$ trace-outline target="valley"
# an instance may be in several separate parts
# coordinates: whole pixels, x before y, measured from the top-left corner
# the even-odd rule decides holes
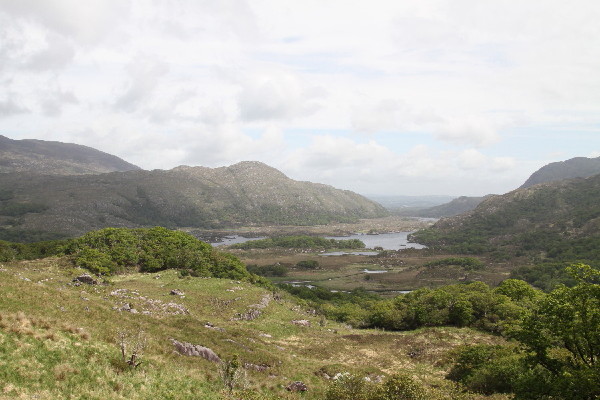
[[[418,210],[419,217],[384,207],[356,193],[314,183],[295,181],[261,162],[244,162],[221,168],[189,167],[148,171],[82,148],[100,161],[79,160],[75,169],[67,168],[73,160],[51,159],[59,168],[48,174],[17,170],[0,173],[0,237],[0,269],[0,398],[143,399],[151,398],[247,400],[304,399],[345,400],[432,400],[589,399],[600,394],[595,363],[600,356],[597,344],[600,309],[598,293],[599,175],[541,183],[501,195],[459,198]],[[31,157],[10,150],[12,168],[30,164]],[[61,154],[62,144],[35,143],[42,150]],[[589,341],[584,350],[574,350],[571,340]],[[106,174],[102,168],[123,168]]]

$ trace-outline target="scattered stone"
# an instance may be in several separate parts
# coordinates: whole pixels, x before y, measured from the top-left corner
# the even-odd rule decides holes
[[[259,336],[261,337],[272,338],[272,335],[264,333],[260,333]]]
[[[223,328],[214,326],[212,323],[208,322],[204,325],[205,328],[214,330],[222,332],[225,332],[225,329]]]
[[[237,316],[232,319],[234,320],[243,320],[250,321],[255,319],[259,317],[262,313],[259,309],[251,309],[244,313],[239,313],[235,315]]]
[[[257,364],[248,363],[244,363],[244,368],[247,369],[251,369],[259,372],[263,372],[270,368],[270,366],[265,364],[255,365]]]
[[[198,356],[203,358],[209,361],[217,363],[221,362],[220,358],[214,351],[209,348],[199,345],[194,345],[190,343],[184,342],[180,342],[172,338],[171,340],[177,352],[183,355],[190,356]]]
[[[134,313],[132,314],[136,314],[139,312],[129,303],[125,303],[124,305],[119,308],[118,307],[118,311],[127,312]]]
[[[311,325],[310,321],[306,320],[292,320],[292,324],[299,326],[308,327],[312,326]]]
[[[170,295],[184,296],[186,294],[182,291],[177,289],[174,289],[170,291]]]
[[[83,274],[73,279],[73,282],[81,284],[82,283],[83,283],[91,285],[97,285],[98,283],[98,281],[94,279],[91,275],[87,274]]]
[[[271,295],[264,295],[261,299],[260,303],[258,304],[251,305],[248,307],[258,309],[263,309],[267,307],[272,299]]]
[[[290,384],[285,389],[291,392],[303,392],[308,391],[308,389],[307,385],[300,381],[297,381]]]

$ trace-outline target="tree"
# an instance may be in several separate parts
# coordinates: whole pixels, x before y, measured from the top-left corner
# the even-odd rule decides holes
[[[531,364],[541,372],[537,376],[531,376],[533,381],[546,381],[545,385],[524,384],[517,398],[536,398],[545,397],[567,399],[600,399],[600,283],[600,271],[583,264],[578,264],[568,268],[568,272],[577,280],[578,284],[570,288],[562,285],[537,302],[536,306],[524,319],[521,329],[516,332],[515,336],[531,354]]]

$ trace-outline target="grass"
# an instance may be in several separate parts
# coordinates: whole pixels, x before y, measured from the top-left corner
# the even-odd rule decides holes
[[[422,287],[435,287],[469,281],[482,281],[491,285],[496,285],[509,277],[511,271],[514,267],[510,264],[493,261],[485,258],[480,258],[483,266],[476,270],[471,270],[455,265],[446,265],[428,266],[428,264],[435,263],[449,259],[449,255],[419,250],[386,251],[379,256],[364,256],[351,254],[340,256],[322,256],[320,251],[300,251],[276,249],[264,249],[260,250],[230,250],[247,265],[255,264],[261,266],[278,264],[287,267],[288,273],[283,277],[269,277],[273,282],[308,281],[312,284],[331,290],[348,291],[361,287],[367,290],[390,296],[396,295],[398,290],[412,290]],[[313,259],[319,263],[319,269],[305,269],[296,267],[297,262]],[[364,273],[364,269],[373,270],[385,270],[387,273],[373,274]],[[453,257],[460,258],[460,254]]]
[[[444,378],[446,369],[445,354],[456,346],[471,343],[495,343],[501,339],[468,329],[444,328],[395,333],[371,330],[354,330],[334,322],[322,320],[286,294],[276,301],[270,291],[248,284],[225,279],[180,278],[174,270],[151,274],[132,274],[113,277],[105,286],[74,285],[71,279],[84,271],[71,267],[61,258],[0,265],[0,398],[77,399],[251,399],[250,395],[239,392],[231,397],[219,382],[218,365],[198,357],[182,356],[175,352],[171,339],[209,347],[223,359],[230,359],[237,355],[243,363],[268,367],[265,371],[247,370],[248,387],[259,398],[304,399],[321,399],[330,381],[323,376],[323,371],[351,372],[363,375],[384,376],[398,371],[409,372],[434,391],[444,393],[449,384]],[[125,364],[121,356],[118,337],[120,332],[142,336],[148,341],[141,356],[142,364],[134,369]],[[285,391],[285,386],[298,379],[309,385],[309,391],[303,396]],[[257,307],[262,313],[254,320],[240,320],[235,317]],[[290,322],[299,319],[310,320],[310,327],[297,326]],[[125,304],[130,304],[138,313],[118,311]],[[184,295],[170,295],[172,289],[179,289]]]

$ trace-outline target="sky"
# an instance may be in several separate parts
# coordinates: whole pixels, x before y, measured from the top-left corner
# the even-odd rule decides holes
[[[77,143],[108,152],[146,169],[168,169],[181,165],[220,167],[246,160],[263,161],[294,179],[323,183],[369,195],[469,195],[500,194],[518,188],[530,174],[547,163],[578,157],[600,157],[600,2],[596,0],[412,0],[85,0],[0,0],[0,134],[15,139],[31,138]]]

